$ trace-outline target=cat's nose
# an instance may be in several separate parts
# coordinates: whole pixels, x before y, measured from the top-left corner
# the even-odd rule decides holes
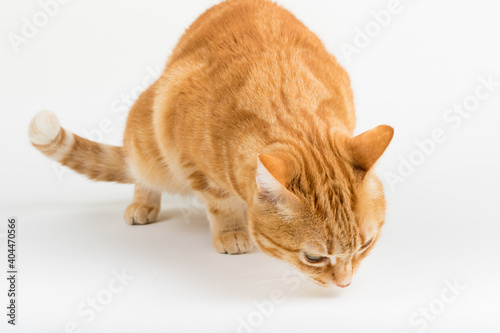
[[[351,283],[350,281],[349,283],[345,284],[337,284],[337,286],[341,288],[345,288],[349,286]]]

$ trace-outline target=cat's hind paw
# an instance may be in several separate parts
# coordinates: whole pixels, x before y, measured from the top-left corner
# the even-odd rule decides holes
[[[160,211],[160,207],[156,205],[150,205],[139,203],[133,203],[128,206],[124,214],[124,218],[127,223],[131,225],[138,225],[136,224],[143,225],[149,223],[156,222],[157,218]]]
[[[249,236],[248,232],[240,231],[231,231],[227,232],[214,236],[213,241],[213,245],[217,252],[224,254],[242,254],[251,251],[254,247],[253,243]]]

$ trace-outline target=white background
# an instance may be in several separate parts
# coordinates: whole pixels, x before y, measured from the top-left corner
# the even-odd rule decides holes
[[[492,0],[401,0],[399,11],[381,31],[372,30],[370,40],[349,59],[342,51],[341,45],[355,45],[357,30],[374,26],[371,12],[386,9],[388,0],[323,1],[283,0],[279,1],[315,31],[351,74],[357,107],[358,133],[384,123],[396,127],[395,140],[377,167],[387,189],[388,212],[382,238],[363,266],[348,289],[324,289],[304,280],[298,280],[288,266],[258,252],[240,256],[225,256],[215,253],[203,209],[193,201],[165,195],[160,223],[139,227],[127,226],[121,217],[132,196],[132,186],[91,182],[67,170],[58,168],[28,144],[27,129],[31,117],[42,108],[55,111],[66,128],[84,136],[104,123],[106,132],[101,138],[107,143],[120,145],[123,123],[115,109],[127,105],[120,100],[153,79],[149,73],[162,66],[182,33],[197,16],[217,1],[75,0],[60,6],[58,13],[16,52],[9,40],[13,33],[21,36],[24,16],[30,20],[42,10],[37,0],[0,1],[0,168],[0,232],[5,233],[7,216],[19,216],[19,291],[18,326],[13,329],[6,324],[7,280],[0,278],[1,332],[63,332],[74,323],[81,332],[410,332],[499,332],[500,265],[499,254],[500,86],[457,127],[443,118],[449,109],[473,97],[482,77],[500,81],[499,2]],[[108,284],[114,282],[113,271],[123,271],[135,278],[93,317],[76,313],[91,298],[109,296]],[[440,127],[448,139],[422,160],[415,140],[426,140]],[[403,159],[411,158],[419,164],[395,185],[386,177],[390,173],[397,174]],[[446,281],[468,287],[446,304],[440,298],[452,296]],[[5,234],[0,240],[0,270],[6,272]],[[280,305],[269,303],[275,293],[282,293]],[[417,311],[431,307],[429,320],[419,315]],[[250,326],[238,329],[242,320]]]

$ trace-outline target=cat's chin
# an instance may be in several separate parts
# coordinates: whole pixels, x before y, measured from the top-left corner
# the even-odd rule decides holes
[[[334,287],[336,285],[332,282],[325,282],[319,281],[315,279],[310,277],[310,280],[317,285],[323,287],[323,288],[327,288],[329,289]]]
[[[313,279],[311,279],[314,283],[320,286],[325,288],[329,288],[333,287],[333,284],[329,283],[331,284],[321,282]]]

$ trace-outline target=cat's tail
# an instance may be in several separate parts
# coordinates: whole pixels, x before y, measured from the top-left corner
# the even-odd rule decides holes
[[[31,144],[44,154],[54,160],[94,180],[123,183],[134,183],[133,179],[130,175],[128,169],[128,164],[122,147],[111,146],[87,140],[62,128],[55,114],[49,111],[41,111],[35,115],[30,125],[29,132]]]

